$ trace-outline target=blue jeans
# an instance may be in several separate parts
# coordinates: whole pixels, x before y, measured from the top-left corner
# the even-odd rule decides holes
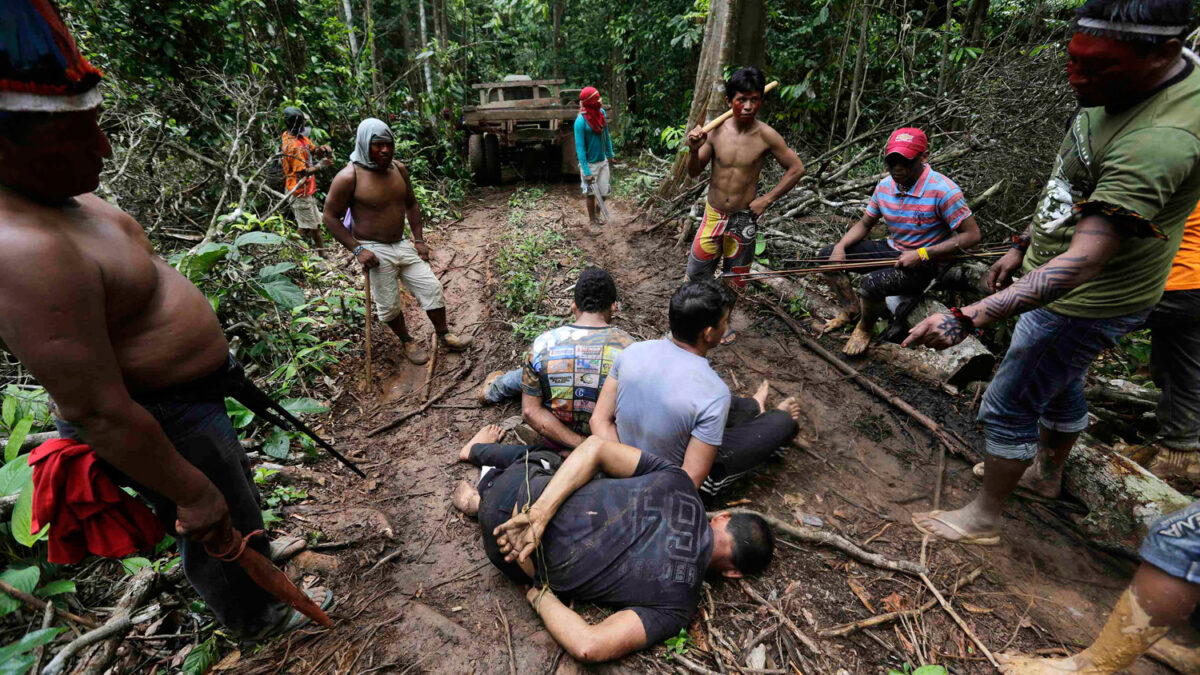
[[[1039,424],[1047,429],[1064,433],[1080,432],[1088,427],[1087,406],[1083,391],[1084,379],[1092,363],[1101,352],[1116,345],[1118,339],[1141,326],[1150,310],[1107,319],[1084,319],[1065,316],[1043,308],[1039,308],[1021,315],[1008,350],[982,400],[977,420],[985,425],[986,452],[995,457],[1006,459],[1031,460],[1037,455],[1039,446]]]
[[[1146,562],[1171,575],[1194,584],[1200,584],[1200,501],[1195,501],[1183,510],[1163,517],[1150,526],[1148,534],[1139,550],[1140,557]]]
[[[158,422],[176,450],[214,483],[226,500],[232,524],[244,534],[264,528],[257,489],[252,477],[249,461],[226,412],[223,398],[200,400],[188,396],[184,385],[163,396],[140,395],[135,398]],[[223,562],[208,555],[203,544],[179,537],[175,530],[176,506],[171,500],[135,483],[106,463],[109,474],[118,484],[132,487],[149,502],[169,533],[176,536],[185,576],[219,621],[235,633],[248,636],[281,621],[291,610],[252,581],[237,563]],[[78,431],[67,422],[55,420],[61,437],[82,440]],[[269,543],[265,536],[250,538],[249,547],[269,557]]]
[[[522,368],[516,368],[499,377],[490,385],[485,394],[488,401],[492,403],[500,403],[508,399],[521,397],[522,389]]]

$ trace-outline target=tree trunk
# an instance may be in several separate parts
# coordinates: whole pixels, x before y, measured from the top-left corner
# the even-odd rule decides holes
[[[1158,518],[1187,507],[1192,499],[1180,493],[1130,459],[1107,448],[1094,447],[1081,440],[1074,447],[1067,461],[1064,488],[1088,507],[1088,513],[1077,522],[1097,546],[1135,555],[1151,524]]]
[[[764,38],[767,16],[765,0],[738,0],[733,22],[731,40],[732,44],[728,64],[737,67],[753,66],[762,69],[766,63],[766,42]]]
[[[407,0],[399,0],[398,7],[401,23],[401,37],[404,54],[403,64],[410,90],[416,90],[420,88],[420,77],[414,73],[410,67],[413,55],[420,52],[414,48],[412,28]]]
[[[343,0],[343,6],[352,56],[354,60],[354,68],[357,73],[358,67],[358,54],[359,50],[354,25],[351,4],[350,0]]]
[[[838,112],[845,69],[846,58],[852,27],[851,19],[854,15],[854,5],[851,4],[850,10],[847,14],[843,39],[840,51],[837,83],[833,92],[835,97],[833,111],[831,118],[830,131],[827,142],[827,150],[832,147],[838,121]]]
[[[731,9],[729,0],[711,0],[705,28],[704,39],[697,68],[693,97],[685,127],[685,133],[697,124],[704,124],[706,113],[714,108],[711,101],[713,89],[723,81],[724,59],[728,54],[728,39]],[[687,179],[687,153],[679,153],[670,173],[658,190],[661,197],[670,198]],[[719,102],[724,104],[724,96],[721,92]]]
[[[419,32],[422,53],[428,50],[429,45],[425,4],[425,0],[416,0],[418,8]],[[424,57],[423,62],[423,71],[424,75],[426,92],[429,97],[433,97],[433,87],[430,62],[429,57]]]
[[[952,18],[952,0],[946,0],[946,13],[942,36],[941,53],[937,97],[940,102],[945,93],[948,85],[949,73],[949,55],[950,33]]]
[[[860,28],[859,40],[856,52],[855,68],[851,85],[851,96],[847,113],[846,140],[852,138],[856,127],[859,115],[858,108],[862,90],[864,86],[865,54],[868,38],[868,28],[875,8],[869,3],[864,3],[862,10],[862,22]]]
[[[366,35],[369,55],[373,97],[377,104],[382,103],[380,83],[379,85],[378,63],[376,55],[375,37],[375,33],[372,10],[372,0],[365,0]]]
[[[982,46],[984,41],[984,29],[990,6],[990,0],[972,0],[964,27],[964,41],[966,45],[976,47]]]
[[[565,0],[561,0],[553,3],[551,8],[552,14],[552,27],[553,31],[552,46],[552,63],[553,75],[556,79],[562,77],[562,69],[560,61],[561,49],[561,21],[564,9]],[[614,54],[617,49],[614,45]],[[615,77],[615,64],[614,66],[614,79]]]
[[[613,134],[619,134],[622,128],[628,103],[627,92],[628,87],[625,54],[620,45],[614,43],[611,60],[611,69],[612,73],[611,80],[610,103],[608,112]]]

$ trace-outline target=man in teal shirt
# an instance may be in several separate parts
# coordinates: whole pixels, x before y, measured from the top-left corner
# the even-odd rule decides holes
[[[574,130],[576,150],[581,171],[581,186],[586,199],[590,227],[595,228],[598,223],[597,219],[595,193],[606,198],[610,192],[610,170],[608,160],[614,158],[612,143],[600,94],[595,88],[590,86],[583,89],[580,94],[580,112],[575,121]]]

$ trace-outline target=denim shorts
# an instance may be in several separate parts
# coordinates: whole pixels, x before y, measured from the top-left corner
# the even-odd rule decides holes
[[[1141,559],[1169,574],[1195,584],[1200,583],[1200,499],[1182,510],[1162,518],[1149,527],[1149,533],[1143,542],[1139,552]]]
[[[1104,319],[1087,319],[1065,316],[1042,307],[1021,315],[1008,350],[982,400],[976,421],[985,424],[986,452],[992,456],[1007,459],[1030,460],[1037,455],[1039,444],[1039,425],[1053,431],[1073,434],[1088,427],[1087,406],[1083,391],[1086,373],[1097,356],[1104,350],[1115,346],[1119,338],[1136,329],[1143,323],[1150,310]]]

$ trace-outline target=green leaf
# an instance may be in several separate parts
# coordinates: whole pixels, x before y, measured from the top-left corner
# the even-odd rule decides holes
[[[182,256],[176,264],[177,269],[190,280],[197,281],[220,261],[231,253],[234,249],[228,243],[210,243],[200,246],[195,252]]]
[[[283,399],[280,403],[283,407],[294,415],[325,413],[330,409],[325,405],[314,399],[305,397]]]
[[[40,577],[40,570],[36,565],[23,568],[9,568],[0,573],[0,579],[21,591],[28,593],[33,592]],[[22,605],[19,601],[0,591],[0,616],[7,615]]]
[[[234,428],[240,429],[245,427],[254,420],[255,414],[233,398],[226,398],[225,403],[228,416],[230,417]]]
[[[284,238],[279,235],[272,233],[260,231],[253,231],[244,233],[236,238],[234,244],[238,248],[248,245],[278,245],[283,243]]]
[[[143,568],[151,565],[152,563],[149,559],[139,556],[134,556],[120,560],[124,570],[127,575],[132,575],[134,574]]]
[[[282,277],[278,277],[273,280],[262,284],[262,293],[281,307],[291,310],[304,304],[307,300],[302,290],[289,280]]]
[[[181,671],[182,675],[203,675],[215,664],[219,656],[215,635],[198,645],[189,652],[183,663]]]
[[[267,438],[262,447],[264,453],[274,458],[281,459],[286,459],[290,457],[290,439],[286,431],[275,429]]]
[[[4,428],[11,428],[12,424],[14,423],[17,411],[17,401],[15,397],[5,396],[3,400],[2,409],[2,419]]]
[[[22,636],[18,641],[0,648],[0,675],[22,675],[30,669],[35,659],[29,652],[52,641],[59,634],[67,629],[62,627],[49,628],[31,631]]]
[[[924,665],[913,671],[912,675],[947,675],[947,671],[943,666],[937,665]]]
[[[755,246],[754,256],[761,256],[766,248],[766,239],[758,239]]]
[[[24,457],[19,457],[3,465],[0,469],[0,496],[6,496],[17,493],[26,485],[31,485],[32,473],[32,468]]]
[[[23,487],[13,509],[10,524],[12,537],[20,544],[27,547],[31,547],[39,540],[48,535],[49,525],[45,523],[40,532],[36,533],[31,532],[32,522],[33,488],[32,482]]]
[[[76,592],[76,586],[74,581],[64,579],[52,581],[38,588],[35,594],[40,597],[50,597],[56,595]]]
[[[263,267],[259,273],[259,278],[265,280],[269,280],[273,277],[281,276],[287,272],[296,268],[296,264],[289,262],[283,262]]]
[[[33,417],[27,416],[18,421],[12,428],[4,452],[4,459],[6,463],[14,460],[17,456],[25,439],[28,434],[33,423]]]

